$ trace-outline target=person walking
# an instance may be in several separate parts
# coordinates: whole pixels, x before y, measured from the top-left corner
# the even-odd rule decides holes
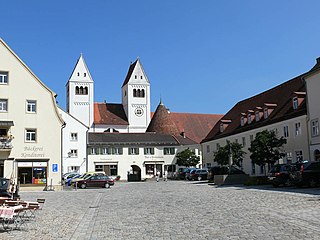
[[[163,180],[166,181],[167,181],[167,176],[168,178],[167,174],[168,174],[167,170],[164,171]]]
[[[160,172],[161,171],[157,170],[156,175],[156,181],[159,182],[160,176]]]

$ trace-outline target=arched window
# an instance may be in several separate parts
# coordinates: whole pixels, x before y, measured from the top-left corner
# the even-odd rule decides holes
[[[83,95],[83,87],[81,86],[79,90],[79,94],[82,95]]]
[[[135,88],[133,91],[133,97],[137,97],[137,90]]]
[[[80,76],[80,73],[78,71],[77,76]]]
[[[78,95],[79,93],[79,87],[77,85],[75,89],[75,94]]]
[[[88,94],[88,87],[84,87],[84,91],[83,94],[86,95]]]
[[[317,148],[314,152],[314,160],[316,161],[320,161],[320,152]]]
[[[137,97],[141,97],[141,90],[139,88],[137,91]]]
[[[141,91],[141,97],[144,98],[145,96],[145,92],[143,88]]]

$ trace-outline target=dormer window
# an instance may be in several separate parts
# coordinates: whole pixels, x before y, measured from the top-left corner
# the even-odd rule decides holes
[[[260,120],[260,115],[259,111],[256,111],[255,114],[255,118],[256,122]]]
[[[251,114],[250,112],[247,116],[248,122],[248,124],[251,124]]]
[[[292,101],[293,101],[293,108],[295,111],[298,107],[299,106],[298,99],[297,97],[294,97]]]
[[[264,108],[264,119],[267,119],[268,117],[268,108]]]
[[[222,123],[220,123],[220,132],[222,133],[224,130],[224,124]]]
[[[244,126],[245,124],[245,117],[243,116],[241,116],[241,126]]]

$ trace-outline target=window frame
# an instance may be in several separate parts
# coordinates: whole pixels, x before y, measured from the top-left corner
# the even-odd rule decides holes
[[[0,71],[0,84],[3,85],[7,85],[8,83],[9,76],[9,72],[5,71]]]
[[[128,155],[139,155],[139,148],[135,147],[132,147],[128,148]]]
[[[70,157],[74,158],[78,157],[78,149],[70,149]]]
[[[314,137],[319,136],[319,123],[318,119],[315,119],[311,121],[311,136]]]
[[[163,150],[163,154],[166,155],[175,155],[175,151],[176,152],[174,147],[165,147]]]
[[[0,99],[0,112],[8,112],[8,99]]]
[[[77,140],[78,142],[78,133],[75,132],[71,132],[70,135],[70,141],[76,142]]]
[[[155,154],[154,149],[153,147],[145,147],[144,150],[144,155],[154,155]]]
[[[30,128],[26,128],[28,129],[25,129],[25,142],[30,142],[32,143],[37,142],[37,129]],[[31,139],[28,139],[29,138]]]
[[[287,125],[283,126],[283,134],[285,138],[288,138],[289,136],[289,127],[290,126]]]
[[[26,112],[29,113],[33,113],[31,114],[37,113],[37,101],[35,100],[26,100]],[[30,110],[29,108],[30,106]]]
[[[298,98],[296,97],[295,96],[292,100],[293,108],[294,110],[298,109],[299,105]]]
[[[300,122],[296,122],[295,125],[295,136],[298,136],[302,134],[301,127],[301,123]]]

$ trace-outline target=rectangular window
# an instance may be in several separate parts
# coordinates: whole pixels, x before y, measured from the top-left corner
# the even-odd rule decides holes
[[[296,136],[301,135],[301,126],[300,122],[296,123],[295,124],[295,134]]]
[[[8,84],[8,72],[0,72],[0,84]]]
[[[293,99],[293,109],[295,109],[295,111],[298,107],[298,98],[296,97],[294,98]]]
[[[76,133],[71,133],[70,136],[70,140],[73,141],[77,141],[78,139],[78,134]]]
[[[245,120],[244,116],[241,116],[241,126],[244,126],[245,122]]]
[[[297,162],[301,162],[303,159],[303,155],[302,151],[295,151],[296,159]]]
[[[238,139],[235,139],[235,143],[238,143]]]
[[[103,171],[103,165],[95,165],[95,170],[96,172],[100,172]]]
[[[175,148],[164,148],[164,155],[174,155],[175,153]]]
[[[268,117],[268,108],[264,108],[264,119],[267,119]]]
[[[220,148],[220,144],[218,143],[216,143],[216,150],[219,150]]]
[[[319,124],[318,120],[312,120],[311,123],[311,127],[312,137],[318,136],[319,134]]]
[[[27,100],[26,105],[26,109],[28,113],[36,113],[36,101],[34,100]]]
[[[210,145],[207,145],[207,153],[211,152],[210,151]]]
[[[254,136],[252,135],[250,135],[250,142],[251,144],[254,139]]]
[[[144,155],[154,155],[154,148],[144,148]]]
[[[120,147],[112,147],[114,148],[109,148],[108,150],[109,154],[116,155],[122,155],[123,153],[123,149]],[[138,153],[136,154],[139,154],[139,149],[137,148],[138,149]]]
[[[266,166],[262,165],[260,167],[260,174],[263,174],[264,172],[264,167]]]
[[[8,100],[6,99],[0,99],[0,111],[3,112],[7,112],[8,108]]]
[[[77,152],[78,154],[77,149],[71,149],[70,152],[71,153],[71,157],[77,157],[78,156]]]
[[[289,127],[288,126],[284,126],[283,129],[284,133],[284,137],[287,138],[289,137]]]
[[[247,120],[248,124],[251,124],[251,114],[248,114],[247,116]]]
[[[129,155],[139,155],[139,148],[129,148],[128,151]]]
[[[26,129],[25,132],[25,141],[28,142],[36,142],[36,129]]]
[[[255,114],[255,120],[258,121],[260,120],[260,115],[259,111],[256,111]]]
[[[243,147],[246,147],[246,138],[244,137],[242,137],[242,143]]]
[[[251,173],[253,175],[255,175],[256,174],[255,165],[254,163],[251,163],[251,168],[252,166]]]

